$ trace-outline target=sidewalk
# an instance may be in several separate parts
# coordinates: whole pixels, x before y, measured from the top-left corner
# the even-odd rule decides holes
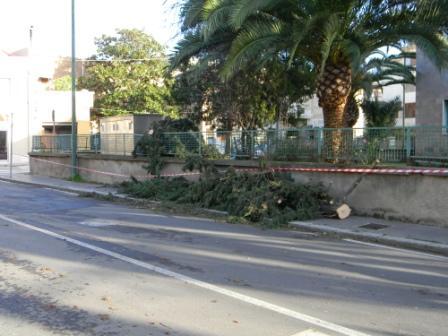
[[[415,249],[425,251],[434,252],[448,256],[448,227],[441,227],[426,225],[399,222],[368,217],[364,217],[352,216],[345,220],[329,219],[320,219],[308,221],[295,221],[290,223],[297,228],[308,231],[321,232],[333,234],[343,237],[357,239],[365,241],[376,242],[388,245]]]
[[[120,197],[116,189],[110,186],[106,186],[97,184],[80,182],[74,182],[66,180],[42,176],[31,175],[28,171],[24,171],[18,167],[14,167],[12,178],[9,177],[9,169],[0,168],[0,181],[10,182],[36,186],[41,187],[50,188],[62,191],[80,193],[96,193],[102,195],[107,195],[112,194],[115,196]]]
[[[448,227],[442,228],[441,227],[384,220],[375,218],[353,216],[345,220],[321,219],[309,221],[295,221],[290,224],[299,229],[310,231],[330,233],[343,237],[373,242],[425,251],[434,252],[448,256]],[[116,197],[123,198],[129,198],[125,195],[119,194],[115,187],[96,184],[73,182],[65,180],[41,176],[31,175],[21,167],[14,167],[12,179],[9,176],[9,170],[4,167],[0,167],[0,181],[25,184],[54,189],[68,192],[81,193],[96,193],[100,195],[107,195],[111,194]]]

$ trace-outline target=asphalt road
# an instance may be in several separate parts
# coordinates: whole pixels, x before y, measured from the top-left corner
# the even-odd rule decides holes
[[[439,257],[340,240],[291,231],[263,231],[253,227],[213,222],[209,220],[158,214],[51,190],[0,182],[0,335],[10,336],[17,335],[193,335],[257,336],[370,335],[445,336],[448,332],[448,258]]]

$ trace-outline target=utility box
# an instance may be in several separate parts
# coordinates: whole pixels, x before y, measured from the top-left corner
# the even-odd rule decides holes
[[[122,155],[130,155],[134,149],[139,139],[151,129],[155,123],[164,119],[163,115],[157,114],[127,114],[129,115],[124,115],[100,118],[100,122],[101,150],[101,154]]]

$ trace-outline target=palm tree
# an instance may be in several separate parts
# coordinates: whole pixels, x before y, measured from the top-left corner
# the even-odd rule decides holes
[[[209,39],[213,39],[222,31],[232,31],[235,36],[222,74],[228,78],[255,60],[263,61],[281,54],[287,55],[291,61],[300,59],[307,64],[311,64],[319,75],[317,85],[317,95],[324,114],[324,123],[327,128],[340,128],[344,126],[345,107],[352,91],[354,70],[369,54],[383,47],[399,47],[405,42],[413,42],[439,66],[445,66],[448,62],[448,45],[444,33],[448,11],[448,1],[444,0],[204,0],[202,9],[196,0],[198,12],[203,21],[199,32],[206,44]],[[333,151],[337,152],[342,140],[339,133],[335,132],[331,139]]]
[[[378,50],[373,53],[353,71],[352,80],[352,87],[346,103],[344,115],[344,123],[343,127],[350,128],[354,126],[359,116],[359,107],[363,101],[370,98],[374,89],[382,89],[387,86],[399,84],[410,84],[415,85],[416,81],[415,73],[416,71],[415,66],[404,64],[403,59],[416,59],[416,53],[402,51],[398,53],[388,54],[382,50]]]
[[[441,31],[448,13],[448,2],[429,0],[256,0],[213,0],[205,3],[215,5],[212,9],[208,8],[208,20],[203,31],[215,31],[221,24],[215,18],[216,14],[225,11],[230,11],[228,22],[238,33],[232,45],[225,70],[225,75],[230,75],[243,67],[249,60],[277,53],[287,53],[291,59],[302,57],[313,65],[320,74],[317,91],[320,104],[324,111],[326,127],[341,127],[343,118],[345,104],[352,87],[352,73],[366,56],[382,47],[398,46],[404,41],[412,41],[423,51],[430,55],[439,65],[446,65],[448,58],[448,44]]]
[[[241,104],[241,98],[250,94],[246,88],[257,88],[265,106],[274,111],[277,120],[286,118],[289,108],[295,103],[299,103],[313,94],[315,73],[310,65],[297,60],[290,60],[283,54],[273,58],[266,58],[260,63],[258,59],[247,63],[245,68],[233,76],[232,80],[225,80],[222,76],[215,79],[216,96],[221,98],[230,97],[223,105],[227,108],[221,109],[220,118],[229,115],[245,115],[251,119],[257,120],[257,114],[260,114],[260,107]],[[208,0],[184,0],[181,9],[181,15],[183,38],[177,45],[175,51],[170,58],[171,70],[178,69],[185,73],[187,68],[190,74],[199,78],[211,71],[215,72],[222,69],[237,33],[230,25],[227,7],[219,9],[214,7],[215,2]],[[248,124],[238,125],[234,118],[223,126],[230,130],[233,123],[243,128],[251,128]]]
[[[367,100],[362,103],[362,107],[365,114],[366,119],[367,123],[367,127],[393,127],[398,114],[402,107],[401,101],[397,98],[393,99],[393,100],[386,102],[374,100]]]

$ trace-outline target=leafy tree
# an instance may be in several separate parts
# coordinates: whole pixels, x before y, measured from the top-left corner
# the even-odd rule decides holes
[[[310,81],[305,74],[295,71],[285,71],[279,68],[279,64],[268,64],[261,70],[243,71],[238,74],[230,81],[225,81],[220,78],[219,73],[222,63],[208,65],[205,69],[197,70],[203,66],[200,62],[183,68],[176,80],[174,87],[174,95],[189,117],[198,121],[203,120],[215,123],[216,128],[231,130],[234,126],[244,129],[253,129],[271,124],[279,119],[287,120],[289,109],[296,103],[302,102],[304,98],[311,95],[313,89],[309,85]],[[300,90],[297,85],[301,85]]]
[[[391,127],[395,126],[396,119],[400,110],[401,110],[402,106],[401,102],[398,98],[395,99],[387,102],[375,100],[367,100],[362,103],[362,108],[365,115],[367,127]]]
[[[254,63],[238,72],[231,80],[225,81],[220,74],[232,42],[236,36],[234,31],[228,27],[222,27],[219,32],[213,33],[205,40],[200,29],[204,23],[200,8],[205,1],[187,0],[183,4],[181,16],[183,24],[184,37],[178,44],[176,52],[171,59],[172,68],[181,71],[175,86],[176,96],[181,104],[196,118],[202,120],[217,121],[219,126],[225,129],[230,129],[235,126],[245,129],[251,129],[264,126],[280,119],[287,120],[287,111],[296,103],[301,102],[313,93],[312,80],[313,74],[310,68],[296,62],[288,64],[288,59],[283,55],[262,64]]]
[[[96,40],[97,53],[91,57],[86,68],[86,74],[79,81],[79,88],[95,91],[95,103],[94,107],[99,115],[110,115],[125,114],[130,112],[143,113],[147,112],[175,116],[178,112],[171,94],[172,80],[166,73],[167,62],[163,47],[152,37],[139,30],[133,29],[120,29],[114,37],[104,35]]]
[[[54,90],[59,91],[70,91],[71,89],[72,84],[71,81],[71,76],[67,75],[66,75],[64,76],[63,76],[54,80]]]

